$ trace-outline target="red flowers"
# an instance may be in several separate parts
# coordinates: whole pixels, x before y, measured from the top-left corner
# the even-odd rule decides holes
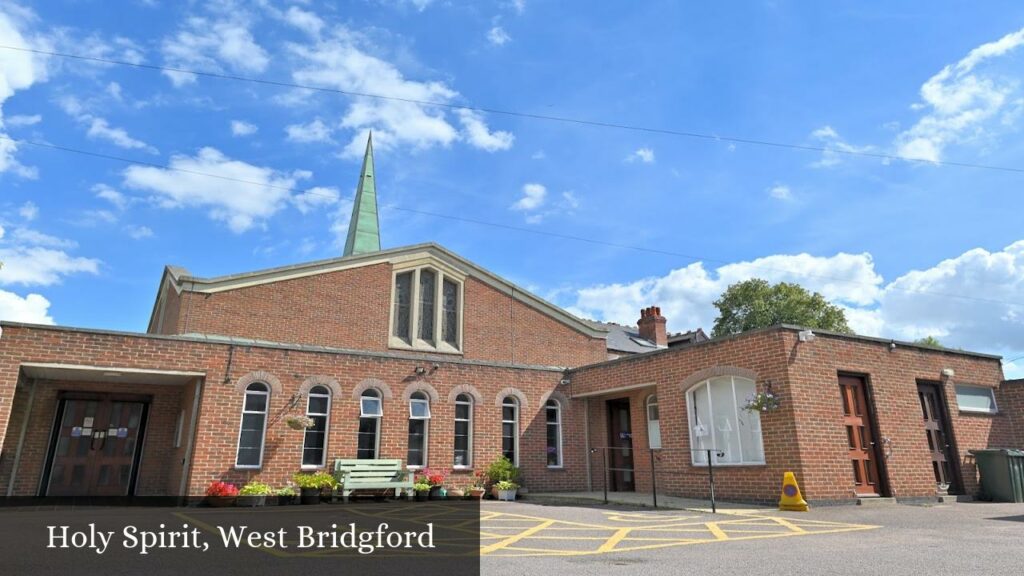
[[[443,485],[445,478],[444,473],[432,471],[429,469],[424,469],[421,474],[416,477],[416,482],[430,485],[431,486],[439,486]]]
[[[212,483],[211,483],[206,492],[206,496],[217,497],[230,497],[237,496],[239,492],[238,488],[233,484],[217,481]]]

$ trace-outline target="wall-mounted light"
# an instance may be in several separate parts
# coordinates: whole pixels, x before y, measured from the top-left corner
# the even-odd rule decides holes
[[[427,370],[423,367],[419,366],[417,366],[414,371],[416,374],[421,376],[425,374]]]
[[[897,346],[894,340],[890,342],[890,351],[894,351],[895,350]]]
[[[801,330],[798,334],[798,338],[799,342],[813,342],[816,337],[812,330]]]
[[[950,379],[954,377],[955,375],[955,371],[951,368],[944,368],[941,373],[944,378]]]

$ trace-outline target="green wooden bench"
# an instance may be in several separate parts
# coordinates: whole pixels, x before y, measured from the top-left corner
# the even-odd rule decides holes
[[[413,485],[413,478],[404,468],[401,459],[336,459],[334,463],[334,478],[340,483],[335,493],[340,492],[343,499],[346,503],[354,490],[395,490],[395,498],[400,497],[405,493],[411,496]]]

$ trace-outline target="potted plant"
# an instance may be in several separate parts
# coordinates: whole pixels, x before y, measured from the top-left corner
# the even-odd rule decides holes
[[[255,507],[264,505],[267,495],[273,494],[273,488],[267,484],[253,481],[248,483],[238,491],[238,496],[236,500],[236,506],[245,507]]]
[[[780,404],[779,397],[770,390],[754,393],[746,398],[746,403],[743,407],[744,410],[750,412],[768,412],[773,411],[779,408]]]
[[[284,420],[287,426],[295,430],[304,430],[315,426],[315,422],[312,418],[305,416],[289,416]]]
[[[495,486],[498,492],[498,500],[505,501],[513,501],[516,499],[516,495],[519,485],[509,480],[503,480],[496,483]]]
[[[275,493],[278,505],[286,505],[294,503],[297,492],[291,485],[278,489]]]
[[[414,483],[413,488],[415,495],[415,501],[425,501],[428,499],[429,493],[431,489],[431,485],[427,482],[418,480],[418,481]]]
[[[477,500],[481,500],[486,490],[485,486],[487,479],[487,473],[481,470],[474,473],[475,478],[474,483],[468,488],[468,495],[470,499]]]
[[[334,488],[337,484],[336,478],[324,471],[319,471],[314,473],[304,472],[297,473],[293,476],[293,480],[300,489],[300,500],[302,504],[319,504],[322,490],[326,488]]]
[[[465,495],[465,490],[458,488],[451,488],[447,490],[446,497],[450,499],[464,499]]]
[[[216,507],[221,507],[230,506],[234,504],[239,492],[236,485],[219,481],[211,483],[206,492],[206,499],[209,506]]]
[[[503,456],[490,464],[486,471],[486,475],[492,487],[492,496],[498,498],[498,492],[497,483],[505,481],[515,483],[519,476],[519,470],[507,457]]]
[[[422,474],[418,475],[415,481],[418,483],[423,483],[429,485],[429,499],[433,500],[442,498],[442,488],[445,478],[444,473],[432,471],[429,469],[425,469]]]

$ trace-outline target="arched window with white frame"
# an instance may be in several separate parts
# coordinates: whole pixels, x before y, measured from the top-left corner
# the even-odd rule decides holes
[[[660,417],[657,394],[650,394],[645,401],[647,420],[649,448],[654,449],[659,449],[662,447],[660,425]]]
[[[267,418],[270,396],[270,389],[267,384],[260,382],[253,382],[246,387],[245,391],[236,456],[236,467],[255,469],[260,468],[262,464]]]
[[[429,400],[425,393],[421,391],[417,391],[410,395],[409,406],[407,466],[411,468],[421,468],[427,465],[428,427],[431,416]]]
[[[376,459],[379,450],[380,430],[380,421],[383,415],[381,395],[378,390],[371,388],[362,392],[360,400],[360,415],[358,432],[357,453],[357,459]]]
[[[730,465],[765,464],[759,413],[743,410],[747,399],[756,393],[755,382],[746,378],[730,376],[720,376],[703,381],[688,390],[687,399],[691,445],[694,450],[692,460],[694,465],[707,465],[707,453],[700,450],[712,450],[713,465]]]
[[[519,422],[519,402],[514,396],[510,395],[504,398],[502,402],[502,454],[516,466],[518,466]]]
[[[561,468],[563,464],[562,459],[562,408],[559,402],[554,399],[549,399],[545,404],[546,434],[546,454],[547,466],[550,468]]]
[[[473,405],[472,398],[467,394],[462,393],[457,396],[455,402],[454,435],[454,453],[453,468],[470,468],[472,464],[472,435]]]
[[[313,426],[306,429],[304,433],[302,464],[302,468],[319,468],[325,465],[327,441],[331,400],[330,390],[324,386],[318,385],[310,389],[307,396],[307,403],[306,416],[313,422]]]

